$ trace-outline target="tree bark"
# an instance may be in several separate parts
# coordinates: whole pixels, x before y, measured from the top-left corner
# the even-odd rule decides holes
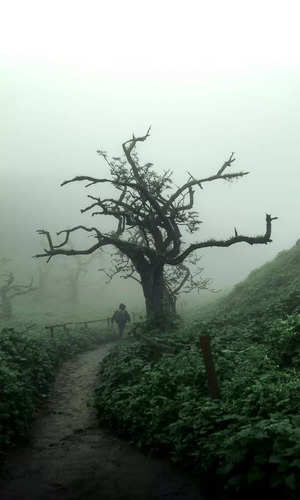
[[[162,315],[165,311],[163,298],[164,296],[163,266],[164,264],[160,264],[148,265],[147,268],[140,272],[142,286],[145,300],[147,319],[153,319]]]

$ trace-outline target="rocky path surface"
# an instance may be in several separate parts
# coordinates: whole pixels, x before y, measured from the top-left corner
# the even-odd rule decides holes
[[[59,372],[54,385],[47,410],[37,420],[33,428],[31,444],[11,454],[8,461],[7,478],[0,481],[0,500],[146,500],[204,500],[196,483],[179,472],[166,461],[145,456],[129,444],[113,436],[108,432],[98,427],[95,410],[87,406],[87,402],[92,396],[97,380],[98,363],[108,352],[111,346],[107,344],[96,349],[85,353],[63,365]]]

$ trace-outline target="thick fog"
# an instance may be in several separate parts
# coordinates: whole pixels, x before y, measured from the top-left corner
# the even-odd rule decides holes
[[[154,163],[158,172],[172,168],[175,186],[187,181],[189,171],[195,178],[213,175],[234,150],[236,159],[229,171],[246,171],[250,174],[232,183],[216,181],[205,184],[203,190],[195,190],[195,205],[203,222],[198,233],[184,240],[224,239],[233,235],[235,226],[239,233],[250,235],[265,234],[265,213],[279,217],[273,223],[272,244],[252,246],[243,243],[227,248],[206,249],[200,252],[204,275],[212,279],[212,286],[217,289],[226,289],[246,277],[249,272],[274,257],[279,251],[291,247],[299,237],[299,166],[300,95],[299,40],[296,2],[273,2],[261,1],[247,2],[170,2],[53,2],[46,4],[39,2],[7,2],[4,11],[1,51],[1,115],[0,256],[13,259],[11,267],[22,280],[38,279],[38,267],[44,265],[32,258],[47,243],[36,233],[36,229],[47,229],[53,233],[81,224],[110,230],[114,221],[79,213],[89,204],[88,194],[98,195],[103,187],[84,188],[84,183],[73,183],[60,188],[60,183],[77,175],[108,177],[108,167],[95,151],[102,148],[112,156],[122,156],[122,145],[132,134],[143,135],[151,124],[151,136],[137,147],[142,161]],[[83,300],[100,311],[113,308],[123,300],[131,310],[143,308],[142,292],[136,283],[117,279],[110,284],[105,284],[105,276],[96,270],[109,265],[110,248],[91,262],[88,272],[81,277]],[[63,283],[69,257],[51,259],[61,296],[68,296]],[[90,245],[90,239],[80,241],[84,248]]]

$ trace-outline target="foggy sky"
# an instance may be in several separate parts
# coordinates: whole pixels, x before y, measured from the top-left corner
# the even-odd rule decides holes
[[[15,17],[16,2],[9,2],[4,9],[4,30],[1,41],[1,126],[0,205],[1,223],[0,256],[13,256],[32,266],[32,255],[40,251],[40,241],[35,232],[39,227],[55,232],[78,224],[107,226],[107,221],[80,214],[80,209],[88,205],[87,194],[99,194],[99,188],[85,189],[81,183],[59,187],[62,181],[78,175],[103,176],[108,174],[104,161],[96,155],[96,149],[104,149],[112,156],[121,156],[121,144],[134,133],[141,136],[152,125],[151,137],[138,147],[141,160],[154,163],[158,172],[172,168],[176,185],[185,182],[188,170],[196,178],[215,174],[233,150],[237,159],[230,171],[250,171],[249,175],[234,183],[213,182],[196,192],[196,205],[203,223],[198,234],[186,241],[231,237],[235,226],[239,233],[252,235],[265,233],[265,213],[280,217],[273,224],[273,244],[253,246],[242,244],[226,249],[206,249],[200,252],[205,273],[217,288],[227,287],[245,278],[250,271],[271,259],[280,251],[291,247],[299,237],[299,179],[300,81],[297,2],[261,2],[164,2],[162,6],[155,2],[80,2],[75,6],[68,2],[42,2],[26,2]]]

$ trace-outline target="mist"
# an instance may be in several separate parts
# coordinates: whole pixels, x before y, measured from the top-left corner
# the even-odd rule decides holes
[[[77,499],[210,500],[285,498],[295,500],[300,479],[299,451],[300,361],[300,275],[299,196],[300,64],[299,5],[296,1],[246,0],[127,1],[13,0],[1,4],[0,61],[0,494],[2,500]]]
[[[224,249],[215,248],[198,251],[204,275],[210,278],[213,289],[225,290],[246,277],[250,271],[271,259],[280,251],[293,245],[298,238],[299,194],[299,60],[291,24],[283,23],[287,12],[273,6],[270,17],[269,2],[251,4],[244,13],[233,1],[224,10],[217,1],[203,8],[201,3],[189,2],[184,13],[178,5],[167,2],[163,8],[154,3],[150,10],[139,10],[135,2],[130,2],[133,13],[123,7],[115,12],[113,7],[90,5],[91,9],[73,6],[70,16],[66,3],[57,17],[49,7],[44,15],[36,2],[29,2],[29,6],[20,10],[27,22],[21,23],[13,18],[13,5],[7,8],[7,26],[2,36],[1,63],[2,128],[0,205],[1,215],[1,256],[11,258],[20,279],[37,279],[38,262],[32,258],[47,243],[36,233],[36,229],[45,229],[53,233],[81,224],[92,225],[96,223],[104,230],[111,230],[112,221],[105,217],[92,218],[79,212],[88,205],[87,194],[100,195],[99,187],[85,189],[82,182],[61,187],[60,183],[77,175],[104,176],[108,173],[105,163],[95,152],[102,148],[112,156],[121,156],[123,142],[134,134],[143,135],[151,124],[151,137],[138,148],[141,160],[154,163],[157,172],[172,168],[175,186],[185,182],[189,172],[196,177],[213,175],[234,150],[236,158],[232,171],[246,171],[250,174],[233,183],[211,182],[195,193],[195,207],[203,222],[197,235],[185,237],[185,241],[228,238],[236,227],[240,234],[256,235],[264,232],[266,212],[278,217],[273,223],[271,244],[251,246],[244,243]],[[143,296],[139,285],[115,278],[110,284],[93,263],[91,270],[82,278],[81,301],[99,309],[126,300],[130,308],[143,309]],[[68,257],[58,257],[55,266],[62,269]],[[106,250],[104,260],[108,266],[110,251]],[[226,29],[233,14],[233,27]],[[101,186],[101,193],[112,194]],[[84,249],[89,240],[81,240]],[[255,14],[260,4],[260,17]],[[133,37],[131,25],[137,30]],[[268,20],[268,31],[263,29]]]

